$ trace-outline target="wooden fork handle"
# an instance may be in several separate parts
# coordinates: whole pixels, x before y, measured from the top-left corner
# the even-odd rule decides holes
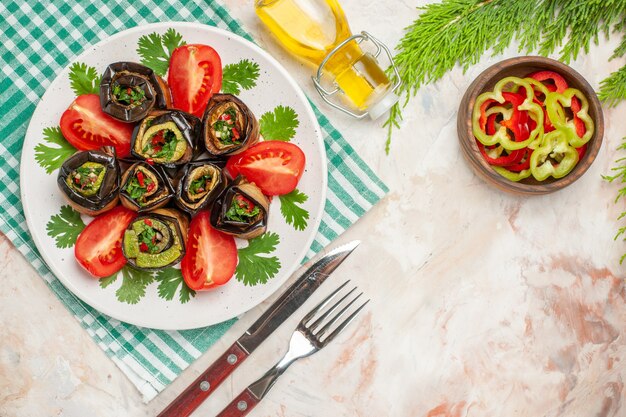
[[[157,417],[184,417],[188,416],[227,378],[249,355],[236,342],[231,346],[190,385],[171,403]]]
[[[246,416],[260,401],[247,389],[246,389],[238,395],[232,402],[219,413],[216,417],[239,417]]]

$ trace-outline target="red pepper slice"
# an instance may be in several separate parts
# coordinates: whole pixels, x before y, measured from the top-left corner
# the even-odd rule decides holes
[[[587,150],[587,147],[588,143],[585,143],[582,147],[576,148],[579,157],[579,161],[582,159],[585,154]]]
[[[500,166],[507,167],[519,163],[525,154],[527,148],[512,151],[507,155],[501,156],[497,158],[491,158],[487,153],[485,149],[484,145],[477,140],[477,145],[482,155],[489,164],[495,166]]]
[[[479,125],[482,130],[485,130],[485,125],[487,121],[487,117],[486,112],[490,105],[491,105],[498,102],[497,101],[493,99],[488,99],[482,104],[480,109],[481,113],[479,120]]]
[[[581,109],[581,104],[580,100],[576,97],[572,97],[571,102],[571,109],[573,113],[573,119],[577,135],[582,138],[586,132],[586,128],[584,122],[579,118],[578,118],[577,114]]]
[[[564,92],[568,88],[568,84],[566,80],[562,76],[556,72],[552,71],[537,71],[526,76],[541,82],[549,88],[552,92],[550,85],[556,86],[554,91],[560,93]],[[548,83],[545,81],[550,81],[553,83]]]
[[[496,132],[496,128],[495,123],[497,116],[497,114],[492,114],[488,116],[486,124],[486,133],[489,135],[494,135]]]
[[[530,158],[534,150],[529,148],[525,148],[520,151],[524,152],[522,157],[519,162],[519,163],[507,166],[506,168],[510,171],[515,172],[520,172],[526,169],[530,169]]]
[[[145,186],[144,179],[144,174],[140,171],[138,169],[137,174],[137,179],[140,186],[143,187]]]
[[[525,101],[526,97],[518,93],[502,92],[504,99],[513,105],[513,112],[511,118],[501,122],[501,124],[513,131],[516,141],[523,141],[529,138],[530,134],[530,130],[528,124],[528,113],[525,111],[520,111],[519,106]]]

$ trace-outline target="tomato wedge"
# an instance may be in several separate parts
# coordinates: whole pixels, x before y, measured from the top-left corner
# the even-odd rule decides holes
[[[79,264],[94,276],[100,278],[107,277],[120,270],[127,262],[122,252],[122,239],[125,230],[135,217],[137,213],[122,206],[118,206],[96,218],[80,233],[75,246],[75,256]]]
[[[171,90],[174,107],[202,118],[207,104],[212,95],[220,91],[222,83],[222,66],[220,57],[211,46],[199,44],[191,44],[178,47],[171,54],[168,81]]]
[[[226,166],[228,173],[234,178],[241,173],[249,181],[255,183],[267,196],[288,194],[295,189],[304,171],[305,161],[305,155],[297,145],[288,142],[278,141],[265,141],[256,144],[240,154],[234,156],[229,159]]]
[[[238,258],[237,250],[234,238],[213,228],[210,224],[210,216],[208,211],[201,211],[191,221],[185,255],[182,260],[181,265],[182,275],[187,286],[196,291],[206,290],[226,283],[231,279],[236,269]]]
[[[104,113],[101,108],[99,95],[94,94],[79,95],[61,117],[60,128],[63,135],[71,145],[80,150],[91,150],[98,149],[104,146],[114,146],[118,157],[124,158],[130,154],[130,147],[133,125],[119,121]]]

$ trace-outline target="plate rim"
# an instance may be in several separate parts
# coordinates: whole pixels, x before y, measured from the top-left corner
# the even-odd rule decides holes
[[[206,24],[197,22],[168,21],[140,25],[117,32],[100,40],[94,44],[85,46],[82,52],[69,61],[66,65],[49,84],[33,110],[33,115],[39,106],[46,98],[50,91],[50,86],[69,73],[69,67],[74,63],[79,61],[86,55],[96,50],[104,44],[112,42],[124,36],[138,32],[181,27],[192,29],[213,31],[219,35],[229,37],[251,49],[272,63],[294,89],[298,97],[304,105],[305,111],[313,122],[322,171],[322,189],[320,195],[320,202],[315,210],[314,223],[305,244],[296,257],[291,267],[285,269],[279,277],[282,281],[276,289],[244,310],[227,318],[221,318],[217,321],[198,323],[203,320],[197,320],[187,326],[156,326],[141,318],[121,316],[115,313],[115,308],[92,305],[91,300],[86,300],[84,295],[62,274],[49,261],[50,254],[41,249],[46,247],[41,234],[33,233],[31,207],[25,203],[23,182],[25,166],[24,162],[26,157],[23,151],[26,144],[26,138],[34,134],[34,127],[32,115],[25,134],[20,161],[19,181],[20,185],[20,198],[28,231],[46,266],[71,294],[98,312],[116,320],[132,325],[150,329],[171,331],[196,329],[219,324],[240,316],[261,304],[270,297],[282,289],[285,283],[302,265],[302,261],[306,255],[319,231],[327,198],[328,182],[328,163],[322,129],[313,109],[312,104],[302,89],[280,62],[255,43],[231,31]]]

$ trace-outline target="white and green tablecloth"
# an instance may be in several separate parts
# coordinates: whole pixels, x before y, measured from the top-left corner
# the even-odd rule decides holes
[[[142,24],[164,21],[190,21],[217,26],[251,39],[223,6],[212,0],[194,0],[182,2],[171,0],[145,0],[130,2],[97,0],[89,2],[60,0],[42,2],[2,0],[0,4],[0,62],[2,75],[0,79],[0,194],[0,229],[30,262],[95,341],[140,390],[146,402],[153,398],[192,362],[201,355],[233,324],[234,320],[209,327],[187,331],[158,331],[127,324],[101,314],[79,300],[58,281],[43,262],[28,232],[19,196],[19,168],[22,144],[30,118],[40,98],[56,74],[88,46],[117,32]],[[313,107],[323,131],[328,161],[328,196],[320,229],[308,255],[316,253],[333,240],[368,210],[386,193],[387,189],[319,110]]]

